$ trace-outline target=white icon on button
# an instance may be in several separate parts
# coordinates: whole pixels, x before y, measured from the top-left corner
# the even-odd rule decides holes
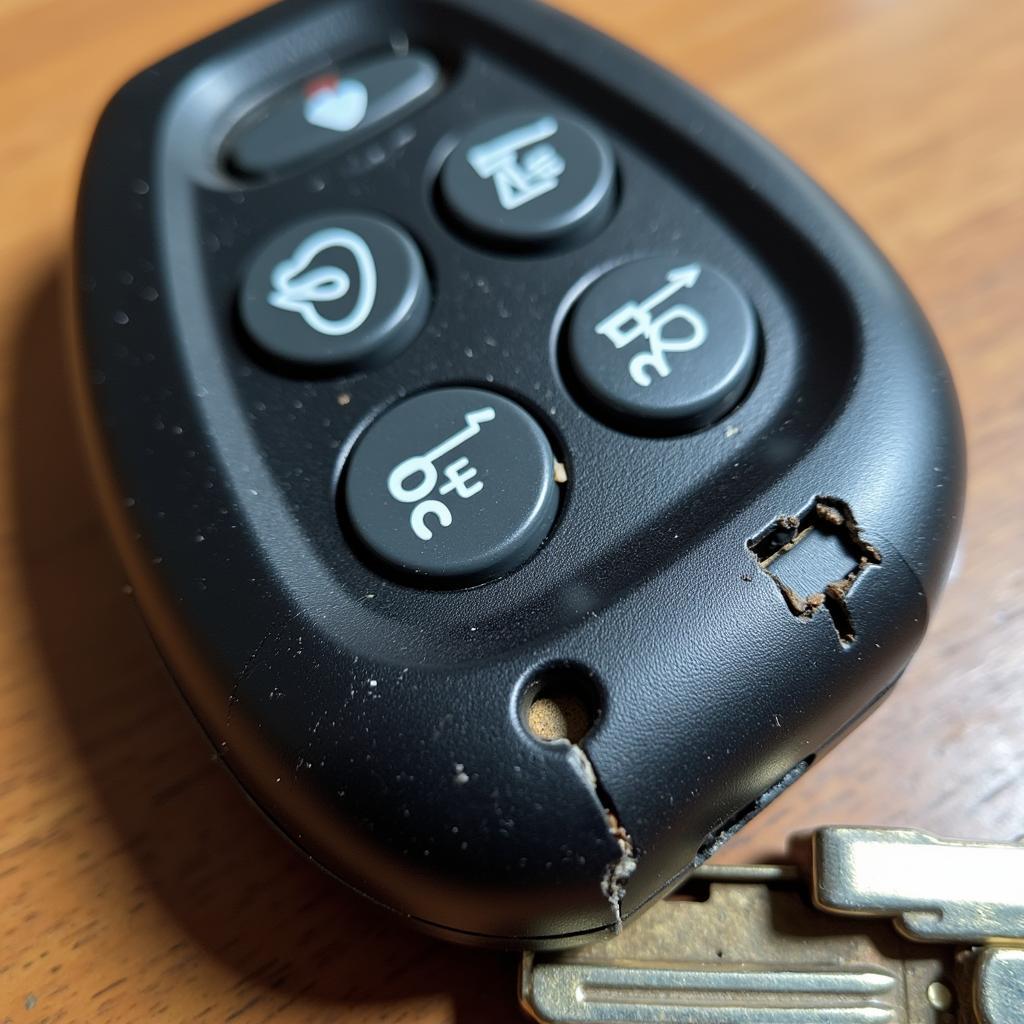
[[[355,232],[341,228],[328,228],[313,233],[299,245],[291,257],[277,264],[271,272],[270,281],[272,290],[267,299],[270,306],[299,314],[308,326],[326,336],[335,337],[351,334],[365,323],[374,305],[377,289],[377,272],[372,252],[363,238]],[[352,286],[351,276],[337,265],[310,266],[317,257],[333,248],[349,252],[354,259],[358,273],[356,300],[351,310],[340,319],[328,319],[318,308],[318,304],[333,302],[345,298]]]
[[[495,410],[490,406],[465,414],[466,426],[424,454],[412,456],[395,466],[389,474],[387,483],[388,491],[395,500],[405,503],[416,503],[410,514],[410,525],[415,535],[423,541],[432,540],[433,533],[426,521],[428,515],[434,516],[441,527],[449,527],[453,521],[452,513],[445,503],[429,496],[439,481],[435,462],[479,433],[483,423],[495,420]],[[480,492],[484,486],[482,481],[473,479],[478,473],[466,457],[461,457],[447,465],[442,472],[446,480],[437,491],[442,496],[453,492],[462,498],[468,498]],[[409,486],[409,479],[418,476],[422,478],[413,486]]]
[[[473,146],[467,151],[467,161],[480,178],[493,180],[500,205],[507,211],[514,210],[557,188],[566,166],[564,159],[553,146],[545,141],[558,131],[558,123],[554,117],[546,116],[503,134],[487,142]]]
[[[705,343],[708,335],[707,323],[704,317],[689,305],[676,303],[655,316],[653,311],[682,288],[693,288],[700,276],[701,268],[697,264],[671,269],[666,276],[668,282],[641,301],[629,300],[598,323],[594,331],[610,340],[616,349],[621,349],[643,336],[648,342],[649,350],[633,356],[629,363],[629,373],[634,382],[643,387],[649,387],[653,381],[652,370],[664,379],[673,371],[665,353],[693,351]],[[687,332],[683,336],[665,337],[665,329],[676,320],[687,326]]]
[[[357,79],[343,79],[335,75],[326,75],[314,80],[306,86],[303,107],[303,115],[307,122],[314,126],[341,133],[351,131],[364,121],[368,105],[368,92],[366,86]]]

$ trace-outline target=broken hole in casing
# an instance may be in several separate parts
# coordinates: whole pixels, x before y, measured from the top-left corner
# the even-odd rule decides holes
[[[882,559],[878,550],[864,539],[848,504],[834,497],[817,497],[800,513],[780,517],[747,544],[760,569],[772,578],[794,616],[810,619],[823,607],[829,615],[841,643],[845,647],[855,642],[856,634],[847,599],[850,589],[867,567],[880,564]]]

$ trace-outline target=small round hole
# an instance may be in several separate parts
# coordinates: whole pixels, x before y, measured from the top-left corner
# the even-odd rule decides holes
[[[580,742],[593,726],[597,716],[597,704],[594,684],[588,673],[576,666],[561,665],[545,669],[535,677],[527,690],[528,698],[524,716],[527,728],[538,739],[545,742],[566,740],[574,744]]]

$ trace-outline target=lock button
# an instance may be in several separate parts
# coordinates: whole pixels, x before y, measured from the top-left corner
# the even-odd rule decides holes
[[[733,281],[705,263],[656,256],[633,261],[605,273],[584,294],[571,315],[567,338],[568,360],[573,374],[588,396],[608,414],[613,425],[645,432],[685,432],[700,429],[731,411],[750,384],[757,365],[759,325],[749,300]]]
[[[547,436],[531,415],[514,402],[492,392],[473,388],[441,388],[417,394],[384,412],[357,441],[343,477],[343,506],[348,523],[364,547],[395,571],[443,584],[483,582],[519,567],[542,545],[554,521],[558,505],[554,455]]]

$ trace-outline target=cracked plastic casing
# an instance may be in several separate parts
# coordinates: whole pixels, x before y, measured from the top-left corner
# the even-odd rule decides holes
[[[834,204],[774,149],[695,90],[619,45],[540,5],[469,0],[334,0],[280,4],[171,58],[127,84],[104,113],[84,172],[77,231],[78,377],[86,425],[109,518],[154,637],[219,756],[268,816],[313,860],[367,896],[455,940],[540,947],[586,941],[626,921],[663,893],[867,712],[900,675],[921,638],[953,555],[962,496],[964,443],[949,372],[922,315],[888,264]],[[433,590],[390,579],[354,550],[340,525],[335,490],[356,437],[405,392],[451,384],[488,386],[517,400],[546,430],[567,473],[557,521],[545,546],[519,570],[477,588]],[[630,258],[667,253],[710,262],[739,283],[758,313],[761,363],[745,398],[725,419],[691,434],[645,437],[592,414],[565,371],[562,338],[572,304],[599,272]],[[423,333],[392,361],[360,374],[300,371],[272,363],[248,345],[234,313],[237,287],[251,254],[281,227],[330,207],[376,211],[403,225],[423,251],[433,295]],[[463,126],[492,114],[548,104],[601,127],[617,163],[616,205],[599,230],[537,254],[498,250],[465,237],[437,207],[437,171]],[[429,102],[365,141],[257,181],[234,178],[221,159],[223,141],[252,107],[318,69],[408,43],[438,59],[444,82]],[[749,544],[826,497],[853,520],[877,557],[841,593],[855,636],[844,644],[831,615],[794,609]],[[556,678],[588,690],[598,717],[580,744],[540,742],[523,723],[536,682]]]

